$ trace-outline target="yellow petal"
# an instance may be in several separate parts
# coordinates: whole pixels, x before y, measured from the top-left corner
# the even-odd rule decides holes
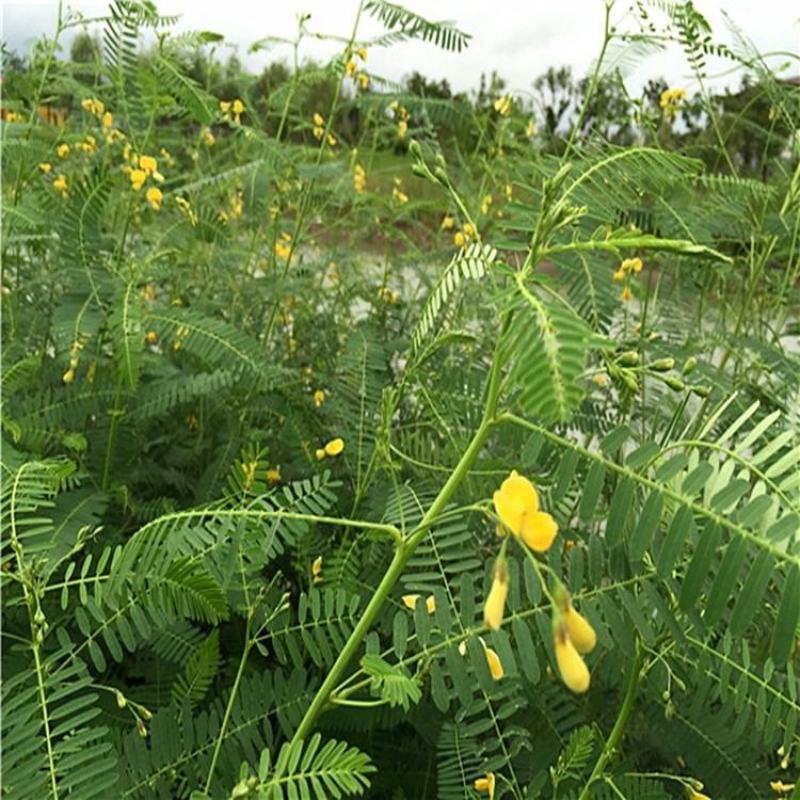
[[[345,445],[342,438],[336,438],[327,443],[324,448],[326,454],[330,456],[335,456],[339,454],[344,450]]]
[[[404,604],[408,608],[413,611],[415,608],[420,596],[419,594],[409,594],[401,596],[401,599]]]
[[[505,561],[499,561],[495,567],[492,585],[484,606],[484,622],[491,630],[498,630],[502,624],[505,604],[508,592],[508,576]]]
[[[576,693],[585,693],[590,687],[590,674],[586,665],[570,639],[566,626],[562,624],[555,635],[554,648],[559,671],[567,688]]]
[[[426,598],[426,609],[429,615],[435,612],[436,606],[435,598],[432,594]]]
[[[494,680],[499,680],[504,677],[504,670],[500,658],[494,650],[488,647],[485,647],[485,654],[490,673]]]
[[[519,534],[527,546],[537,552],[546,552],[550,547],[558,531],[557,523],[549,513],[537,512],[523,514]]]
[[[524,517],[538,511],[539,505],[538,495],[532,483],[526,478],[519,475],[516,471],[512,471],[511,475],[503,482],[499,490],[495,492],[493,498],[496,512],[502,522],[516,535],[521,535]]]
[[[562,618],[567,628],[569,636],[577,651],[582,654],[587,653],[594,649],[596,642],[596,633],[588,621],[578,612],[571,605],[564,614]]]

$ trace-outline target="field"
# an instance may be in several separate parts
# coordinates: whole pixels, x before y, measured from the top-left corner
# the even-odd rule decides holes
[[[618,5],[598,2],[598,58],[585,78],[554,66],[524,94],[511,91],[498,71],[467,94],[415,71],[399,84],[371,71],[376,52],[414,39],[468,57],[471,37],[455,23],[437,23],[385,0],[352,0],[353,32],[325,64],[305,58],[307,44],[324,35],[302,16],[290,41],[295,60],[248,72],[214,32],[183,33],[146,0],[114,0],[92,25],[59,7],[58,28],[25,54],[2,50],[2,797],[11,800],[321,798],[626,800],[800,798],[800,456],[800,86],[797,53],[764,58],[740,30],[717,32],[691,3],[640,2],[618,27]],[[686,85],[653,79],[634,96],[619,70],[670,44],[683,54]],[[735,75],[736,89],[712,82],[711,60]],[[364,36],[365,20],[383,32]]]

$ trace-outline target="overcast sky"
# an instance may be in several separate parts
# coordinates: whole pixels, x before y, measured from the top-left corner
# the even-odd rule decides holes
[[[481,73],[497,69],[515,92],[528,93],[533,79],[551,66],[571,65],[579,75],[587,72],[598,52],[601,40],[604,0],[399,0],[404,5],[433,20],[451,20],[473,37],[467,49],[460,54],[444,52],[432,45],[414,42],[369,51],[369,71],[395,81],[416,69],[432,79],[446,78],[456,90],[476,89]],[[270,60],[290,59],[290,49],[280,45],[266,52],[248,54],[249,44],[266,36],[293,37],[299,12],[311,13],[310,28],[316,32],[348,37],[352,26],[357,0],[157,0],[160,13],[182,15],[177,30],[210,30],[223,34],[249,68],[258,69]],[[723,8],[761,52],[780,51],[800,54],[800,4],[795,0],[696,0],[695,6],[710,20],[717,39],[732,42]],[[52,33],[56,18],[57,0],[0,0],[4,41],[13,49],[26,53],[33,41],[43,33]],[[637,92],[647,77],[664,76],[671,85],[694,89],[690,72],[679,49],[653,55],[628,76],[629,91]],[[310,39],[304,42],[302,55],[322,60],[335,52],[336,44]],[[66,5],[90,17],[106,13],[106,0],[77,0]],[[622,29],[630,28],[629,0],[617,0],[612,18]],[[786,75],[800,76],[800,61],[783,55],[770,60],[771,65],[792,64]],[[382,28],[367,16],[358,31],[363,38],[378,34]],[[711,68],[721,73],[729,68],[729,62],[711,62]],[[730,75],[717,79],[730,84]]]

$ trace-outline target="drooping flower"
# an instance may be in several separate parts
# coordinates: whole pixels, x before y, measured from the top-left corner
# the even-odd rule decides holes
[[[291,253],[291,248],[289,243],[282,239],[276,241],[274,248],[277,258],[284,260],[288,259]]]
[[[362,164],[356,163],[353,174],[353,187],[355,192],[362,193],[366,190],[366,174]]]
[[[322,556],[319,556],[313,561],[311,569],[313,581],[314,585],[315,584],[322,582],[322,566],[323,560]]]
[[[267,469],[265,476],[269,484],[275,484],[281,481],[281,475],[280,466],[275,466]]]
[[[401,186],[401,182],[399,178],[394,178],[394,185],[392,194],[393,198],[397,201],[399,205],[403,205],[408,202],[408,197],[406,193],[402,191]]]
[[[157,161],[153,156],[143,155],[139,159],[139,166],[148,175],[156,172],[158,168]]]
[[[69,155],[70,151],[70,147],[67,143],[62,143],[57,147],[56,151],[57,155],[61,158],[65,158]]]
[[[492,679],[496,681],[502,679],[504,676],[504,669],[501,661],[497,653],[491,648],[484,644],[484,652]]]
[[[787,794],[795,789],[795,784],[784,784],[781,780],[770,781],[770,788],[777,794]]]
[[[104,129],[110,129],[113,124],[113,116],[111,112],[105,112],[101,118],[101,124]]]
[[[528,547],[537,552],[546,552],[550,547],[558,531],[557,523],[550,514],[539,511],[539,498],[533,484],[526,478],[513,471],[511,475],[504,481],[499,490],[495,492],[493,497],[495,509],[502,523],[516,536],[522,539]]]
[[[578,652],[584,654],[591,652],[596,645],[597,636],[590,623],[574,607],[569,592],[562,588],[560,601],[561,607],[561,620],[566,626],[569,637]]]
[[[350,58],[345,65],[345,72],[347,76],[352,76],[356,71],[358,66],[356,61]]]
[[[480,208],[481,212],[484,216],[488,214],[493,200],[491,195],[485,195],[482,199]]]
[[[626,259],[621,262],[619,270],[624,273],[637,273],[641,272],[643,265],[641,258],[636,257],[634,258]]]
[[[632,292],[629,286],[625,286],[621,292],[620,299],[624,302],[628,302],[632,300],[633,296]]]
[[[360,47],[356,52],[358,56],[362,61],[366,61],[368,56],[368,50],[364,47]]]
[[[455,220],[452,215],[446,214],[443,218],[440,225],[440,230],[452,230],[455,226]]]
[[[369,75],[365,72],[360,72],[358,75],[358,80],[359,86],[362,91],[366,91],[369,86],[370,80]]]
[[[241,99],[238,98],[233,101],[232,110],[237,125],[240,121],[240,116],[245,112],[245,107]]]
[[[313,394],[313,399],[315,407],[319,408],[326,401],[327,393],[322,389],[316,389]]]
[[[494,800],[496,783],[496,779],[493,772],[487,772],[485,777],[476,779],[473,784],[475,790],[481,793],[488,793],[489,800]]]
[[[398,123],[397,128],[397,135],[399,139],[404,139],[407,133],[408,128],[408,124],[405,119],[401,119]]]
[[[156,187],[150,187],[146,193],[146,198],[148,202],[155,211],[160,211],[163,198],[161,190]]]
[[[462,231],[457,231],[453,237],[453,244],[457,247],[462,248],[466,246],[467,240],[465,236]]]
[[[38,169],[43,173],[46,174],[50,173],[52,169],[52,165],[48,162],[43,162],[38,165]]]
[[[697,790],[692,787],[690,787],[687,794],[688,800],[712,800],[709,796]]]
[[[156,331],[151,330],[146,333],[144,339],[147,344],[152,345],[156,344],[158,341],[158,336]]]
[[[502,624],[505,604],[509,588],[507,561],[501,556],[497,560],[494,566],[492,584],[484,606],[484,622],[491,630],[498,630]]]
[[[587,666],[570,638],[569,632],[566,624],[561,621],[554,628],[554,649],[559,671],[562,679],[567,688],[576,693],[585,693],[590,687],[590,674]]]

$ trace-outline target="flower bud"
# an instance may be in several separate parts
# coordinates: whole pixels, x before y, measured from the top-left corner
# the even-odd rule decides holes
[[[711,392],[711,388],[707,386],[692,386],[691,389],[692,393],[702,398],[705,398],[709,396]]]
[[[566,624],[560,621],[554,632],[554,647],[556,659],[561,677],[567,688],[576,693],[585,693],[590,687],[590,674],[586,665],[570,639]]]
[[[421,146],[417,140],[412,139],[409,144],[408,150],[410,154],[416,158],[421,158],[422,156]]]
[[[501,556],[497,560],[494,566],[492,584],[484,606],[484,622],[491,630],[498,630],[502,624],[505,604],[508,592],[508,570],[505,558]]]
[[[693,355],[687,359],[682,368],[682,374],[687,375],[691,373],[695,368],[697,364],[697,360]]]
[[[686,386],[684,382],[678,378],[673,376],[665,376],[663,380],[668,387],[674,391],[681,391],[685,390]]]
[[[658,359],[648,365],[651,370],[659,372],[665,372],[673,369],[675,365],[675,361],[674,358],[669,357]]]
[[[563,615],[562,619],[567,628],[569,637],[578,653],[584,654],[592,651],[596,644],[596,634],[591,624],[570,604]]]
[[[640,360],[639,353],[635,351],[626,351],[621,354],[617,360],[620,365],[625,366],[634,366],[638,365]]]
[[[127,700],[125,696],[119,690],[115,690],[115,697],[117,706],[121,709],[125,708],[127,704]]]

